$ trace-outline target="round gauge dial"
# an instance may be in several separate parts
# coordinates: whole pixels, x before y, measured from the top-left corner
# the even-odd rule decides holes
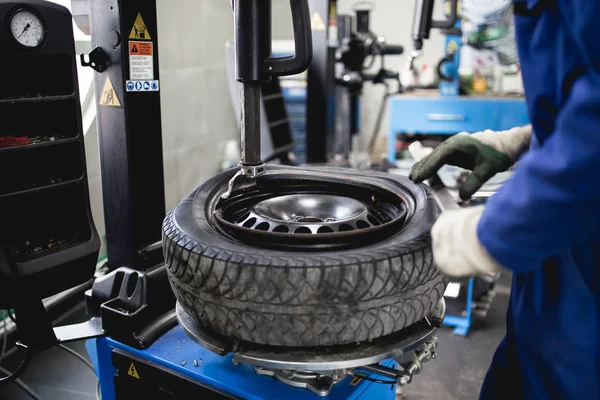
[[[24,46],[29,47],[36,47],[40,45],[44,39],[45,31],[43,24],[39,17],[32,12],[27,10],[20,10],[14,14],[11,20],[11,30],[12,34],[17,41]]]

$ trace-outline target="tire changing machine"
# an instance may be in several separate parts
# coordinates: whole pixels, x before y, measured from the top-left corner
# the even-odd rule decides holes
[[[87,312],[102,324],[102,332],[88,332],[88,337],[103,335],[87,341],[87,348],[99,377],[101,395],[104,400],[140,398],[165,399],[196,398],[265,399],[309,399],[318,396],[330,399],[395,399],[396,385],[405,386],[422,370],[423,363],[436,358],[437,340],[434,335],[445,314],[443,300],[429,316],[400,332],[371,342],[326,348],[278,349],[233,342],[195,324],[176,304],[168,283],[161,252],[160,229],[165,212],[161,143],[160,102],[156,2],[145,0],[74,1],[78,25],[90,28],[93,49],[87,57],[82,56],[82,63],[95,69],[100,150],[107,232],[109,273],[97,279],[86,295]],[[306,69],[312,54],[310,16],[307,0],[291,0],[296,46],[296,55],[278,60],[270,58],[270,2],[265,0],[235,1],[238,80],[243,83],[242,100],[242,133],[243,153],[238,174],[251,178],[263,172],[265,168],[260,159],[260,127],[254,117],[259,115],[260,83],[272,75],[287,75]]]

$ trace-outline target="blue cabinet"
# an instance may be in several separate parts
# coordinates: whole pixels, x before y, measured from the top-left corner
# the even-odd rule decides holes
[[[390,125],[388,143],[388,158],[391,162],[395,162],[396,146],[397,135],[410,133],[432,135],[452,135],[463,131],[472,132],[482,131],[488,129],[499,131],[529,124],[529,119],[525,100],[520,98],[454,97],[429,97],[405,95],[399,95],[390,98],[389,104],[390,116]]]

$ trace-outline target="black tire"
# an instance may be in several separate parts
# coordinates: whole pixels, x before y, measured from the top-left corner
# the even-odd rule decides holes
[[[433,264],[429,232],[439,210],[425,186],[412,184],[407,178],[377,173],[330,169],[321,169],[324,174],[337,175],[350,173],[364,177],[384,179],[397,185],[398,190],[413,198],[413,210],[400,232],[380,242],[353,249],[312,252],[290,252],[253,247],[232,238],[217,227],[212,216],[217,197],[221,194],[235,171],[227,171],[212,178],[186,197],[166,217],[163,228],[163,246],[171,285],[179,303],[199,323],[222,335],[248,342],[278,346],[326,346],[365,341],[394,333],[420,320],[430,312],[443,295],[447,280]]]

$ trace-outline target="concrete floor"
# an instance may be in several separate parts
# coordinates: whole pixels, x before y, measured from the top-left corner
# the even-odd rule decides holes
[[[480,388],[495,349],[504,335],[505,323],[505,313],[508,302],[510,277],[504,275],[499,284],[498,293],[485,320],[477,321],[468,337],[454,336],[451,328],[442,328],[438,331],[439,347],[438,359],[426,364],[422,373],[414,378],[413,382],[403,390],[404,400],[477,400]],[[94,374],[77,359],[60,349],[54,348],[43,353],[36,355],[22,379],[45,400],[76,400],[95,399],[96,381]],[[31,398],[14,384],[0,386],[0,400],[26,400]],[[75,343],[68,346],[87,356],[83,343]],[[307,393],[307,398],[317,398]],[[10,367],[9,362],[3,366]]]

